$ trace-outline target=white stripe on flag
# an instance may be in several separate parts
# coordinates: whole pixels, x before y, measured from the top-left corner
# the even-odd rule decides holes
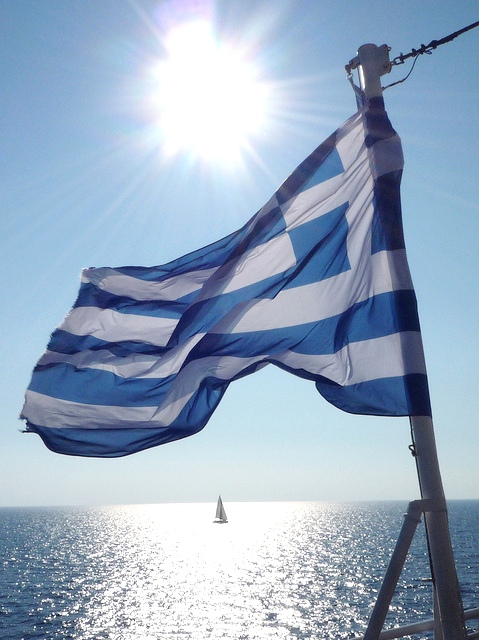
[[[168,300],[175,300],[199,290],[205,281],[215,272],[217,268],[213,268],[202,270],[192,271],[157,282],[144,280],[126,275],[112,268],[94,268],[82,270],[82,282],[94,284],[103,290],[118,296],[126,296],[139,301]]]
[[[97,339],[111,342],[130,341],[135,340],[158,346],[165,346],[168,341],[178,322],[176,319],[126,314],[108,309],[100,309],[96,307],[78,307],[72,309],[60,327],[60,329],[79,336],[85,336],[90,335]]]
[[[302,368],[311,373],[323,376],[342,386],[348,386],[377,379],[393,377],[419,373],[426,374],[423,354],[421,337],[418,332],[403,332],[369,340],[351,343],[335,353],[326,355],[309,355],[288,351],[275,358],[289,367],[298,369]],[[406,361],[401,361],[405,343],[411,351]]]
[[[156,407],[133,407],[94,405],[79,403],[55,398],[32,391],[27,389],[25,397],[29,407],[29,420],[35,424],[42,425],[46,424],[51,428],[78,428],[90,430],[101,429],[117,429],[122,423],[131,422],[136,428],[155,428],[168,426],[153,422],[153,417]]]

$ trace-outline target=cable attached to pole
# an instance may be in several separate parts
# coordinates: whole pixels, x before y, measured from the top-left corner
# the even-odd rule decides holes
[[[430,55],[437,47],[451,41],[460,35],[478,26],[479,26],[479,21],[478,21],[468,26],[449,35],[439,40],[433,40],[427,45],[422,44],[419,49],[413,49],[409,54],[402,54],[402,53],[391,61],[391,66],[402,64],[410,57],[416,57],[422,54],[426,54]]]

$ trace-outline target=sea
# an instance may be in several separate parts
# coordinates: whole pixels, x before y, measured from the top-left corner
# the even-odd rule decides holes
[[[360,634],[366,626],[407,509],[407,502],[368,502],[344,503],[312,502],[230,503],[223,497],[229,523],[213,525],[216,503],[134,505],[93,507],[0,508],[0,640],[52,639],[99,640],[283,640],[290,639],[345,640]],[[424,525],[419,525],[390,609],[385,628],[432,618],[432,591]],[[451,533],[464,606],[468,608],[479,607],[479,501],[452,501],[448,503]],[[431,638],[427,631],[409,638]],[[477,629],[478,620],[468,623],[469,629]]]

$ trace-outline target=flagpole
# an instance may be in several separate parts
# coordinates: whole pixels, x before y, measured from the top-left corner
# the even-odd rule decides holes
[[[424,512],[425,519],[433,582],[437,598],[438,610],[444,640],[450,640],[466,638],[462,602],[455,564],[450,536],[446,501],[443,489],[437,453],[432,419],[427,416],[418,416],[410,418],[417,469],[422,499],[433,499],[436,503],[434,510]]]
[[[416,416],[410,418],[411,429],[418,476],[422,500],[428,500],[429,507],[425,512],[426,529],[430,558],[432,577],[437,599],[440,626],[443,640],[465,640],[467,636],[465,627],[462,603],[449,529],[447,509],[440,471],[432,419],[427,416]],[[366,110],[371,98],[382,97],[381,77],[392,69],[389,60],[389,48],[385,45],[378,47],[372,43],[359,47],[357,61],[359,65],[361,83],[364,93]]]

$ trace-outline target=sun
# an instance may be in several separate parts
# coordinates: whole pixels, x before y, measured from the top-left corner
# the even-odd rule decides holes
[[[258,67],[244,55],[216,39],[211,26],[207,21],[199,20],[189,23],[184,23],[170,31],[164,41],[166,55],[151,65],[149,73],[150,113],[161,142],[162,151],[167,156],[189,154],[204,160],[234,160],[251,144],[251,140],[261,132],[267,112],[268,96],[267,83],[260,78]]]

